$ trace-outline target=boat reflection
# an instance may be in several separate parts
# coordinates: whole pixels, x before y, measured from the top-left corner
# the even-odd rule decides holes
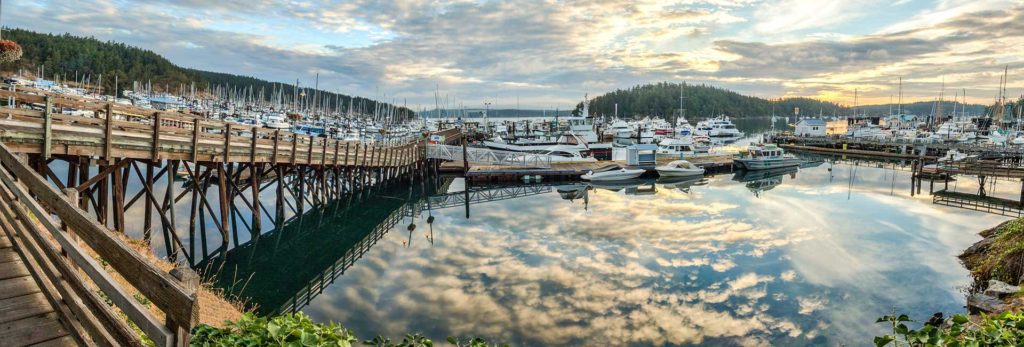
[[[648,195],[656,193],[655,179],[634,179],[630,180],[597,182],[590,182],[589,185],[596,189],[601,189],[616,192],[623,192],[627,195]]]
[[[764,192],[774,188],[783,182],[783,177],[788,174],[791,178],[795,178],[796,174],[799,170],[798,166],[781,168],[749,171],[745,170],[737,171],[731,180],[735,181],[745,183],[745,186],[758,197]]]
[[[662,188],[667,189],[677,189],[688,194],[692,186],[702,186],[708,184],[708,180],[702,176],[697,177],[675,177],[659,178],[656,182],[662,185]]]

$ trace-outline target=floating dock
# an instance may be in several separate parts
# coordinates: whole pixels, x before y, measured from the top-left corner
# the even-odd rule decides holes
[[[649,171],[645,175],[654,174],[656,165],[639,166],[627,165],[625,161],[611,161],[573,162],[552,162],[549,168],[537,168],[517,166],[491,165],[483,165],[471,164],[466,171],[463,162],[459,161],[446,162],[441,165],[441,172],[458,173],[463,173],[467,179],[478,182],[511,181],[521,180],[525,176],[540,176],[542,180],[578,180],[579,176],[591,171],[610,166],[617,166],[629,168],[640,168]],[[733,168],[733,154],[717,155],[684,158],[697,166],[704,168],[707,173],[731,172]],[[657,158],[657,165],[663,165],[680,158]]]

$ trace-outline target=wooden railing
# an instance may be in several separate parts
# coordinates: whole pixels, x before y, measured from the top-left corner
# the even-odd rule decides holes
[[[71,325],[89,335],[85,340],[100,345],[142,345],[142,340],[118,311],[158,346],[182,346],[188,343],[190,328],[197,323],[198,305],[196,292],[198,277],[187,268],[177,268],[169,273],[161,270],[122,240],[77,207],[77,191],[72,188],[59,191],[34,171],[5,145],[0,144],[0,218],[4,227],[14,231],[27,254],[37,266],[30,268],[36,276],[52,284],[57,293],[53,305],[60,308]],[[164,322],[140,303],[140,299],[114,278],[114,273],[164,314]]]
[[[39,95],[0,89],[0,99],[11,100],[20,105],[34,105],[43,110],[14,107],[0,108],[0,139],[17,153],[41,153],[46,159],[55,154],[99,156],[105,158],[125,158],[159,160],[179,160],[210,162],[279,163],[287,164],[389,166],[416,160],[421,152],[417,147],[426,140],[418,136],[401,141],[384,144],[371,144],[298,134],[292,132],[211,120],[194,115],[177,112],[168,112],[56,95]],[[52,112],[66,107],[93,112],[93,117],[66,115]]]

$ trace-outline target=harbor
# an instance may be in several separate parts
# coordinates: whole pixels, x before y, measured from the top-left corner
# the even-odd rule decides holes
[[[1018,51],[1024,32],[1024,4],[1012,1],[948,2],[897,1],[882,7],[840,2],[653,2],[469,1],[388,2],[43,1],[0,1],[0,347],[371,346],[377,347],[644,346],[1018,346],[1024,341],[1024,99],[1024,59]]]

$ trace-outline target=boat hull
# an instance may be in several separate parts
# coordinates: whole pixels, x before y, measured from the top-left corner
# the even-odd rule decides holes
[[[658,167],[660,168],[655,168],[661,177],[680,177],[699,176],[704,174],[704,169],[690,169],[668,168],[662,168]]]
[[[640,169],[627,169],[608,172],[600,172],[596,173],[592,172],[582,175],[580,179],[591,181],[616,181],[629,180],[637,178],[644,174],[646,170]]]
[[[761,160],[749,159],[734,159],[734,164],[739,167],[748,170],[762,170],[798,166],[802,161],[796,158],[784,158],[782,159]]]

